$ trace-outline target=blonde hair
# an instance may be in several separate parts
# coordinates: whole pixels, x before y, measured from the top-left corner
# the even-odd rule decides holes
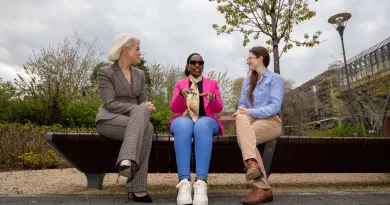
[[[125,33],[121,33],[116,36],[112,43],[112,47],[111,48],[108,55],[108,60],[114,62],[118,60],[120,56],[123,46],[131,46],[135,44],[133,43],[139,42],[137,43],[141,42],[136,38],[130,35]]]

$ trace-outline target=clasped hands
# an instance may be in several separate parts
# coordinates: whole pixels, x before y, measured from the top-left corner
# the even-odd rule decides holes
[[[192,88],[183,88],[181,91],[181,95],[185,98],[187,98],[188,94],[196,94],[196,91]],[[199,93],[199,96],[205,96],[209,102],[213,101],[215,98],[215,94],[211,93]]]
[[[234,117],[235,117],[240,114],[244,114],[248,115],[249,113],[248,109],[246,108],[239,108],[236,112],[231,115]]]
[[[155,106],[154,105],[153,103],[152,105],[152,103],[148,101],[149,102],[145,102],[145,104],[149,109],[152,113],[155,109],[156,110]]]

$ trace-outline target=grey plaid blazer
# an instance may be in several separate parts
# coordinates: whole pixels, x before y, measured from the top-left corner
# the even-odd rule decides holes
[[[147,101],[145,78],[145,75],[143,71],[132,66],[131,72],[132,84],[129,84],[117,62],[116,63],[103,67],[98,70],[98,85],[101,97],[102,103],[98,110],[98,113],[95,120],[95,123],[101,120],[105,120],[112,119],[119,115],[128,115],[131,110],[135,106]]]

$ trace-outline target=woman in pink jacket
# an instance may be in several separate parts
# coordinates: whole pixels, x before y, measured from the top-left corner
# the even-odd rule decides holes
[[[177,186],[178,190],[177,204],[208,204],[207,189],[207,181],[212,149],[212,137],[216,135],[223,135],[224,129],[222,124],[215,115],[223,110],[223,105],[217,82],[213,79],[209,79],[203,76],[204,62],[202,57],[198,53],[193,53],[187,59],[185,73],[187,77],[177,82],[175,86],[172,101],[170,107],[172,111],[176,113],[171,119],[169,123],[169,130],[174,136],[174,144],[178,171],[179,183]],[[192,201],[191,193],[192,190],[190,172],[190,165],[192,138],[194,135],[196,167],[196,178],[193,186],[194,190],[194,197]]]

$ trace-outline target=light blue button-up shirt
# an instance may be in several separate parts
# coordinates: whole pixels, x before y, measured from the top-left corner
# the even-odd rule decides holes
[[[241,91],[241,95],[240,99],[239,108],[248,108],[248,113],[250,117],[257,118],[267,118],[274,115],[278,114],[280,110],[283,99],[284,93],[284,79],[279,75],[267,69],[262,75],[261,79],[258,81],[254,91],[253,90],[254,101],[254,105],[252,106],[247,95],[248,90],[250,86],[250,79],[246,78],[243,83]]]

